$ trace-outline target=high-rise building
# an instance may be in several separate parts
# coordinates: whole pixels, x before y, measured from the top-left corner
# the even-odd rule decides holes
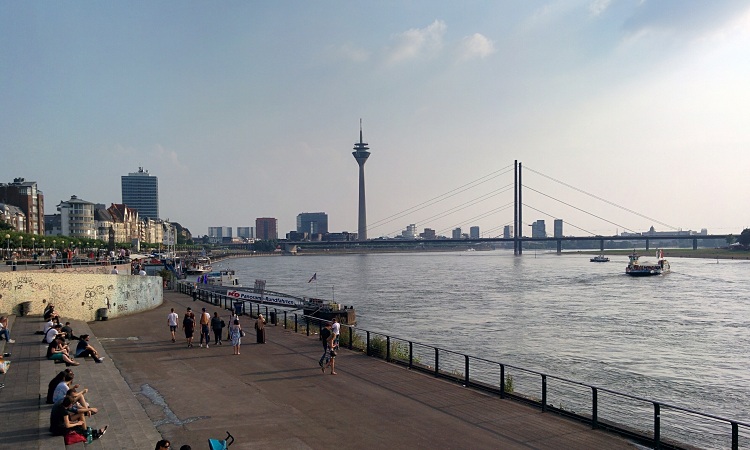
[[[357,239],[360,241],[367,241],[367,236],[366,210],[365,191],[365,183],[364,166],[366,161],[370,155],[368,144],[363,142],[362,123],[360,118],[360,141],[355,143],[353,155],[359,166],[359,198],[358,221],[358,235]]]
[[[41,235],[45,235],[44,202],[44,196],[42,191],[38,190],[36,182],[28,182],[23,178],[15,178],[13,183],[0,183],[0,203],[17,207],[25,214],[25,227],[23,231],[33,234]]]
[[[545,221],[540,219],[536,221],[532,224],[532,238],[547,238]]]
[[[436,233],[434,229],[428,228],[424,228],[424,232],[419,235],[424,239],[435,239],[436,237]]]
[[[61,235],[68,236],[74,238],[82,238],[95,239],[97,236],[97,232],[94,219],[94,214],[95,204],[78,198],[74,194],[70,200],[60,203],[56,209],[60,212],[61,222]]]
[[[324,234],[328,233],[328,217],[326,213],[322,212],[317,212],[313,213],[301,213],[297,215],[296,222],[296,231],[299,233],[309,233],[310,235],[319,234]]]
[[[208,236],[212,238],[232,238],[232,227],[208,227]]]
[[[126,176],[121,176],[122,199],[122,203],[138,211],[140,217],[155,219],[159,218],[158,178],[150,174],[140,166],[138,172],[130,173]]]
[[[255,238],[255,227],[237,227],[237,237],[247,239],[251,239]]]
[[[479,226],[473,226],[471,227],[470,228],[470,233],[469,237],[472,239],[479,239],[480,237],[480,230]]]
[[[452,238],[455,239],[461,239],[462,237],[462,231],[460,227],[452,230]]]
[[[514,237],[513,230],[513,225],[505,225],[503,229],[503,238],[508,239],[510,239]]]
[[[257,239],[264,240],[278,240],[277,219],[273,218],[256,218],[256,233]]]
[[[402,231],[402,237],[406,239],[416,239],[417,235],[416,229],[416,225],[414,224],[409,224],[406,228],[406,229]]]
[[[554,222],[554,236],[555,238],[559,238],[563,237],[563,220],[561,219],[555,219]]]

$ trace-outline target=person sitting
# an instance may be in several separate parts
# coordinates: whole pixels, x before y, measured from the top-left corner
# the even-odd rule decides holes
[[[55,436],[65,435],[69,432],[72,431],[85,436],[87,429],[86,419],[83,413],[72,413],[69,409],[72,405],[72,400],[66,396],[59,402],[55,404],[52,408],[50,416],[50,432]],[[106,431],[108,427],[106,427],[93,431],[93,439],[99,439]]]
[[[76,350],[75,357],[85,357],[89,356],[93,358],[95,362],[99,363],[103,362],[104,358],[99,356],[98,352],[89,344],[89,334],[82,334],[79,339]]]
[[[70,390],[76,390],[79,386],[78,384],[71,386],[72,382],[74,378],[74,373],[71,371],[64,375],[63,380],[59,382],[54,391],[52,400],[55,404],[64,398]],[[76,395],[71,395],[71,399],[75,401],[79,401],[83,400],[82,404],[88,406],[88,405],[82,395],[89,391],[86,389]]]
[[[54,311],[54,305],[50,303],[45,307],[43,315],[44,316],[44,320],[59,319],[59,318],[58,314]]]
[[[48,385],[48,389],[46,401],[47,404],[54,404],[53,398],[55,389],[61,381],[63,381],[67,373],[72,374],[74,372],[70,369],[65,369],[59,373],[50,381]]]
[[[70,398],[72,402],[72,406],[68,409],[73,413],[81,413],[85,416],[91,416],[97,413],[98,409],[90,406],[83,397],[84,392],[85,393],[89,391],[85,389],[79,394],[74,386],[67,391],[66,396]]]
[[[60,324],[56,324],[48,329],[45,333],[44,342],[49,343],[54,342],[58,335],[64,338],[65,334],[61,330],[62,326]]]
[[[0,316],[0,337],[4,337],[6,341],[10,344],[11,344],[15,343],[15,340],[11,339],[10,336],[10,332],[8,328],[8,318],[5,316]]]
[[[48,319],[44,326],[42,331],[41,334],[44,334],[57,323],[60,321],[56,318],[51,318],[49,319]]]
[[[69,357],[67,346],[62,342],[62,336],[60,336],[48,345],[47,354],[47,358],[51,360],[58,361],[63,361],[69,366],[76,366],[80,364]]]
[[[73,333],[72,327],[70,326],[70,322],[66,322],[64,326],[61,329],[62,332],[66,333],[66,338],[69,340],[78,340],[79,338],[80,337],[76,337]]]

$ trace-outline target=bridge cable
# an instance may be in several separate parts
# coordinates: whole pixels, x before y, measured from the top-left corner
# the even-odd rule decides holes
[[[588,233],[595,236],[595,234],[589,231],[575,225],[569,222],[565,222],[565,225],[570,226],[586,233]],[[529,205],[525,204],[524,206],[541,213],[551,217],[556,218],[555,216],[544,211],[542,211]],[[528,224],[526,225],[530,225],[532,224]]]
[[[544,174],[524,165],[524,169],[529,170],[534,173],[563,185],[584,194],[613,206],[649,220],[666,227],[674,230],[678,230],[678,228],[649,217],[630,209],[619,205],[615,203],[590,193],[547,175]],[[632,229],[628,231],[635,232]]]
[[[478,215],[465,220],[459,224],[456,224],[450,227],[448,227],[438,231],[437,233],[442,233],[448,231],[457,227],[463,224],[469,223],[469,222],[485,218],[495,213],[506,209],[514,205],[513,201],[503,206],[490,210]]]

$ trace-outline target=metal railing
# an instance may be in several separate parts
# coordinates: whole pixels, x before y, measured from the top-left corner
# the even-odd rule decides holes
[[[486,359],[344,324],[341,324],[340,346],[347,348],[444,379],[520,402],[585,423],[596,429],[606,430],[655,448],[679,449],[697,446],[704,448],[750,448],[750,423],[735,420],[564,378],[525,368]],[[263,309],[272,325],[281,325],[309,335],[318,333],[327,321],[288,310],[227,297],[220,292],[186,283],[177,283],[178,291],[204,301],[254,317]]]

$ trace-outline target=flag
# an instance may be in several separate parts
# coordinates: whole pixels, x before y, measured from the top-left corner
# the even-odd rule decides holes
[[[316,281],[317,279],[317,273],[314,273],[314,274],[310,279],[308,282],[309,283],[313,281]]]

